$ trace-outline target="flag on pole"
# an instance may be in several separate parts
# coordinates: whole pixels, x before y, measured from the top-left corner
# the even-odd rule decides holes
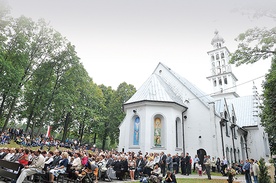
[[[49,138],[50,136],[51,126],[48,126],[47,133],[46,134],[46,138]]]

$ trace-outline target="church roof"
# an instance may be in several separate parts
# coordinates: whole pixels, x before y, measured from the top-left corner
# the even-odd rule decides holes
[[[219,35],[217,29],[215,32],[215,35],[212,40],[211,43],[213,45],[217,43],[222,43],[223,44],[224,43],[224,39]]]
[[[214,101],[215,100],[204,92],[202,91],[196,86],[190,82],[185,78],[181,76],[177,73],[172,70],[166,66],[164,64],[160,63],[161,64],[169,69],[169,70],[182,84],[184,86],[192,93],[195,95],[195,98],[192,99],[196,99],[196,98],[200,100],[203,104],[209,108],[209,103]]]
[[[193,99],[199,99],[206,107],[210,107],[208,103],[213,102],[213,98],[207,95],[194,85],[191,83],[186,79],[175,72],[168,67],[161,63],[159,63],[157,67],[153,73],[147,80],[137,91],[125,104],[136,103],[134,102],[145,101],[154,101],[171,102],[176,103],[182,106],[185,106],[184,101],[190,99],[183,99],[181,95],[181,93],[177,93],[177,92],[182,90],[175,88],[177,87],[181,87],[185,86],[190,92],[194,94],[195,98]],[[165,79],[161,77],[157,74],[159,69],[158,70],[159,66],[166,69],[169,73],[171,73],[174,79],[179,81],[182,85],[176,86],[172,86],[171,84],[172,82],[165,81]]]
[[[234,106],[237,120],[236,124],[242,127],[250,126],[254,126],[258,124],[256,120],[254,120],[253,111],[253,95],[249,95],[249,96],[238,97],[238,98],[227,99],[228,104],[232,103]]]
[[[167,102],[176,103],[182,106],[184,106],[186,107],[182,100],[174,94],[174,93],[170,88],[161,78],[161,77],[154,73],[146,80],[146,81],[137,91],[125,104],[136,103],[134,102],[145,101],[152,101]]]

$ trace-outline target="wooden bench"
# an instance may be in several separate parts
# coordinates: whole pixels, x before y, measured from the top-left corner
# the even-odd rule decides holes
[[[5,179],[12,180],[16,180],[19,176],[21,172],[21,170],[23,167],[21,164],[0,159],[0,177]]]

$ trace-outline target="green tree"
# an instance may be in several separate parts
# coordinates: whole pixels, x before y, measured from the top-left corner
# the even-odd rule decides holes
[[[269,136],[269,140],[272,154],[276,152],[275,144],[276,140],[276,119],[275,115],[276,109],[276,69],[275,65],[276,59],[276,27],[269,30],[258,28],[249,29],[244,33],[240,34],[236,40],[239,42],[237,50],[233,53],[231,58],[230,63],[238,65],[245,64],[254,63],[262,59],[266,59],[271,58],[271,68],[265,78],[266,80],[263,85],[264,92],[263,95],[263,103],[261,117],[261,122]]]
[[[262,157],[259,161],[259,166],[260,172],[258,178],[259,183],[268,183],[270,182],[270,178],[268,174],[268,169],[265,165],[265,162],[263,158]]]

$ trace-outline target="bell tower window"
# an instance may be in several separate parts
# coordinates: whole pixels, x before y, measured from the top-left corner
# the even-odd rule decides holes
[[[222,81],[223,80],[219,79],[219,85],[222,85]]]
[[[216,60],[219,60],[219,54],[216,54]]]
[[[211,56],[211,61],[214,61],[214,55]]]
[[[216,79],[213,79],[213,84],[215,88],[217,86],[217,82]]]
[[[224,77],[224,84],[228,84],[227,79],[227,77]]]

